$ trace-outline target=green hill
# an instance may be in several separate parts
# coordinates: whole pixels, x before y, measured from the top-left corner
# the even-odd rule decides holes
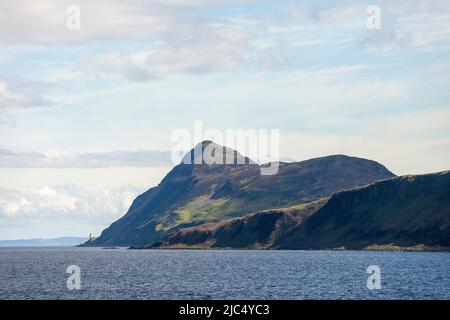
[[[256,211],[288,207],[317,200],[343,190],[365,185],[380,180],[395,176],[383,166],[375,161],[340,155],[331,156],[291,163],[280,163],[279,171],[276,175],[266,176],[260,174],[261,167],[231,149],[225,149],[224,154],[234,154],[236,158],[243,157],[246,164],[219,164],[209,165],[205,163],[195,164],[182,163],[173,168],[157,187],[152,188],[136,198],[127,213],[93,240],[84,244],[88,246],[131,246],[148,245],[171,233],[184,228],[223,221],[227,219],[245,216]],[[195,147],[202,150],[213,142],[206,141]],[[183,158],[194,158],[194,149]]]
[[[259,249],[263,248],[282,249],[333,249],[416,250],[450,250],[450,171],[440,173],[416,176],[406,176],[382,181],[363,187],[337,193],[330,198],[288,208],[262,211],[242,217],[227,220],[216,223],[182,229],[166,236],[160,241],[153,244],[150,248],[250,248]]]

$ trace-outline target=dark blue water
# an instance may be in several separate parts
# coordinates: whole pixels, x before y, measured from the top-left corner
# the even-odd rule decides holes
[[[212,251],[108,250],[93,248],[0,248],[0,299],[199,299],[450,299],[450,253],[374,252],[334,251]],[[70,265],[78,265],[81,271],[81,290],[68,290],[66,268]],[[381,270],[381,290],[371,290],[367,289],[367,268],[371,265],[378,265]]]

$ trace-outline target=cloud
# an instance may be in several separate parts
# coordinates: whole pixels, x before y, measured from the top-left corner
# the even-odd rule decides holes
[[[4,2],[0,4],[0,18],[4,26],[0,32],[0,42],[9,45],[25,44],[29,45],[69,45],[91,43],[108,43],[124,40],[134,45],[118,51],[113,45],[109,51],[104,50],[109,46],[99,46],[100,52],[95,49],[90,56],[84,55],[79,63],[73,63],[72,68],[62,70],[58,77],[72,80],[86,75],[96,77],[119,76],[133,82],[148,82],[176,73],[200,74],[234,70],[242,67],[269,70],[291,67],[299,61],[304,46],[321,46],[350,39],[359,47],[371,50],[387,51],[410,47],[422,47],[450,40],[450,14],[444,1],[432,0],[425,3],[417,0],[388,2],[384,1],[379,2],[382,12],[382,30],[367,30],[366,25],[368,3],[349,1],[339,4],[320,3],[309,1],[302,1],[297,5],[285,7],[281,5],[272,12],[228,11],[223,14],[202,14],[212,6],[218,5],[232,7],[239,3],[245,3],[253,1],[190,1],[180,0],[158,1],[78,1],[77,5],[81,8],[81,30],[69,31],[66,26],[66,8],[73,2],[44,0],[38,3]],[[313,35],[316,42],[305,39],[308,34]],[[324,27],[334,29],[329,34]]]
[[[67,159],[66,166],[95,167],[129,166],[132,167],[147,167],[171,165],[172,163],[170,159],[170,152],[166,151],[155,151],[144,150],[140,151],[116,151],[105,153],[88,153],[74,156],[73,158]]]
[[[272,94],[265,99],[270,104],[280,104],[284,106],[297,107],[297,111],[290,113],[299,115],[308,110],[319,110],[320,118],[324,118],[323,109],[328,112],[340,110],[339,113],[350,113],[376,110],[385,105],[399,104],[411,95],[410,83],[400,79],[378,79],[374,67],[370,65],[343,65],[334,67],[311,70],[302,70],[288,73],[279,80],[272,84]]]
[[[156,0],[158,1],[154,1],[154,2],[167,5],[194,8],[200,6],[210,6],[215,5],[232,4],[236,4],[253,3],[258,1],[256,0]]]
[[[170,151],[153,151],[149,150],[131,151],[117,151],[102,153],[68,154],[59,152],[54,152],[47,154],[25,149],[4,147],[0,146],[0,168],[97,168],[120,167],[158,167],[172,165]]]
[[[42,82],[26,80],[18,77],[10,77],[0,76],[0,109],[29,108],[48,106],[52,105],[53,102],[45,98],[45,93],[50,89],[50,84]]]
[[[79,0],[76,5],[81,8],[81,30],[68,30],[66,23],[69,16],[66,11],[69,6],[74,4],[73,1],[64,0],[60,1],[45,0],[37,2],[22,1],[12,2],[0,1],[0,18],[2,25],[0,32],[0,42],[12,44],[42,44],[46,45],[57,44],[75,44],[97,39],[128,37],[136,38],[154,36],[166,25],[168,17],[160,14],[160,10],[156,10],[156,4],[139,1],[91,1]]]
[[[391,1],[381,0],[374,3],[367,1],[359,2],[351,1],[339,4],[333,3],[326,4],[305,0],[290,8],[291,15],[313,27],[328,26],[342,31],[349,27],[349,34],[357,45],[367,49],[387,52],[389,51],[407,48],[417,48],[440,43],[447,43],[450,39],[450,13],[447,0],[430,0],[426,1],[416,0],[403,0]],[[366,28],[366,21],[368,17],[366,10],[368,6],[376,4],[381,10],[381,30],[370,30]]]
[[[0,187],[0,219],[4,220],[12,220],[16,223],[21,222],[21,223],[37,221],[41,223],[44,221],[50,222],[64,220],[77,221],[81,222],[86,220],[92,223],[109,222],[119,217],[125,213],[133,200],[142,190],[138,188],[127,186],[115,188],[109,188],[102,186],[57,185],[55,186],[49,186],[33,188],[4,188]]]
[[[429,51],[431,45],[442,44],[448,44],[450,40],[450,12],[448,9],[448,1],[444,0],[439,0],[421,1],[417,0],[405,1],[404,0],[392,2],[382,1],[379,5],[381,9],[381,30],[366,30],[357,40],[359,44],[369,49],[384,51],[389,51],[407,48],[422,48],[426,47]]]
[[[12,166],[17,167],[25,167],[29,166],[36,165],[45,161],[47,157],[43,154],[33,151],[15,148],[8,148],[0,145],[0,167],[8,167]]]
[[[194,1],[177,0],[159,1],[134,1],[104,0],[94,1],[80,0],[76,3],[81,9],[81,30],[69,30],[66,26],[67,15],[66,8],[74,3],[68,0],[59,1],[43,0],[33,3],[21,1],[11,2],[4,1],[0,3],[0,19],[2,26],[0,33],[0,43],[15,45],[21,44],[38,45],[82,44],[87,42],[103,40],[136,40],[158,45],[154,50],[162,53],[149,53],[150,64],[160,61],[168,68],[175,61],[172,69],[202,71],[216,65],[225,67],[233,65],[243,57],[249,58],[254,55],[253,46],[262,38],[271,36],[264,31],[280,28],[293,30],[301,24],[310,32],[319,31],[321,26],[332,26],[336,31],[336,36],[342,33],[340,28],[352,27],[351,36],[362,46],[390,49],[400,46],[410,46],[415,47],[450,39],[448,2],[444,0],[379,1],[378,5],[382,8],[382,29],[375,32],[365,29],[368,2],[347,1],[343,4],[327,3],[306,0],[287,7],[281,5],[270,13],[248,12],[244,15],[236,9],[233,13],[215,14],[209,16],[201,11],[219,5],[237,9],[239,3],[250,3],[254,1],[216,1],[212,0]],[[259,22],[252,26],[244,21]],[[199,66],[201,59],[207,61]],[[260,5],[255,1],[255,9]]]
[[[175,33],[170,35],[171,39],[165,42],[165,44],[156,50],[152,50],[146,54],[145,63],[151,70],[155,70],[158,74],[181,73],[208,73],[214,71],[231,70],[243,64],[250,59],[250,53],[255,49],[251,47],[252,40],[243,32],[236,30],[223,30],[211,28],[201,28],[197,27]]]
[[[290,11],[293,16],[303,21],[315,24],[339,26],[348,26],[365,25],[366,10],[367,6],[363,3],[350,3],[342,4],[330,3],[329,5],[325,5],[316,1],[302,1],[299,3],[290,7]]]
[[[334,132],[333,133],[308,131],[283,134],[281,138],[281,153],[297,159],[305,159],[332,154],[346,154],[375,160],[381,163],[397,174],[420,174],[448,170],[450,169],[450,109],[447,105],[426,110],[412,111],[406,114],[388,114],[373,115],[367,119],[355,119],[349,118],[339,121],[341,127],[352,127],[352,131]]]
[[[142,50],[124,50],[127,52],[110,52],[82,58],[80,63],[71,70],[72,74],[82,74],[92,76],[117,75],[134,82],[145,82],[163,78],[171,74],[204,74],[234,70],[240,68],[260,68],[268,70],[282,68],[288,65],[288,43],[280,39],[274,40],[266,39],[261,29],[266,28],[257,21],[244,21],[237,19],[226,19],[226,20],[214,23],[206,20],[200,23],[190,21],[185,24],[174,24],[169,27],[157,37],[158,41],[150,41]]]
[[[103,0],[92,1],[84,0],[73,1],[69,0],[56,1],[52,0],[42,0],[38,2],[20,1],[12,2],[4,1],[0,2],[0,20],[2,24],[0,31],[0,42],[11,44],[42,44],[46,45],[61,44],[77,44],[89,41],[126,38],[154,40],[160,35],[177,26],[195,23],[196,8],[205,7],[221,4],[235,4],[243,1],[179,1],[175,0],[163,1]],[[81,28],[76,30],[69,30],[66,25],[69,15],[66,11],[68,7],[75,4],[81,9]]]
[[[59,45],[74,45],[102,41],[123,40],[129,43],[135,41],[142,50],[132,47],[120,52],[112,50],[100,53],[96,52],[91,56],[86,56],[71,70],[65,70],[63,75],[71,78],[84,74],[95,76],[118,75],[135,82],[146,82],[171,73],[207,73],[234,69],[243,66],[271,68],[287,65],[285,54],[288,44],[280,40],[270,40],[265,33],[268,24],[257,17],[240,18],[238,13],[210,17],[200,14],[199,9],[219,4],[230,5],[245,1],[173,1],[78,1],[77,5],[81,8],[81,30],[68,30],[66,26],[66,8],[73,3],[65,0],[58,2],[45,0],[38,3],[27,4],[21,3],[0,3],[0,20],[3,24],[2,30],[10,31],[0,31],[0,43],[15,46],[21,44],[46,46]]]
[[[88,75],[96,77],[100,77],[103,75],[116,75],[121,76],[132,82],[148,82],[156,79],[156,77],[144,66],[135,63],[122,54],[113,52],[101,56],[97,58],[89,57],[84,57],[79,66],[78,72],[82,72]]]

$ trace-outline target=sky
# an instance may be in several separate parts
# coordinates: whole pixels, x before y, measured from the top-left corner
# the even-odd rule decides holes
[[[135,196],[156,185],[174,165],[169,159],[173,143],[171,136],[175,129],[193,130],[195,120],[207,128],[222,130],[237,128],[280,130],[280,156],[300,160],[333,154],[344,154],[376,160],[398,175],[427,173],[450,169],[450,7],[447,0],[332,1],[172,0],[141,1],[137,0],[40,0],[0,1],[0,239],[96,235],[125,213]],[[379,8],[379,28],[368,28],[367,21],[373,18],[373,11],[366,11],[372,4]],[[74,27],[72,5],[79,9],[79,28]]]

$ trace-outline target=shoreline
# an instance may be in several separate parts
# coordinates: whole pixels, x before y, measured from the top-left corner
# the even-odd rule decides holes
[[[127,248],[127,250],[219,250],[228,250],[267,251],[374,251],[397,252],[450,252],[450,247],[432,246],[428,246],[421,244],[416,245],[412,246],[401,246],[395,245],[389,244],[391,245],[372,245],[359,249],[354,248],[348,249],[343,247],[335,248],[311,249],[293,249],[263,248],[245,248],[217,247],[213,247],[205,248],[207,247],[184,246],[159,247],[141,246],[132,246]]]

